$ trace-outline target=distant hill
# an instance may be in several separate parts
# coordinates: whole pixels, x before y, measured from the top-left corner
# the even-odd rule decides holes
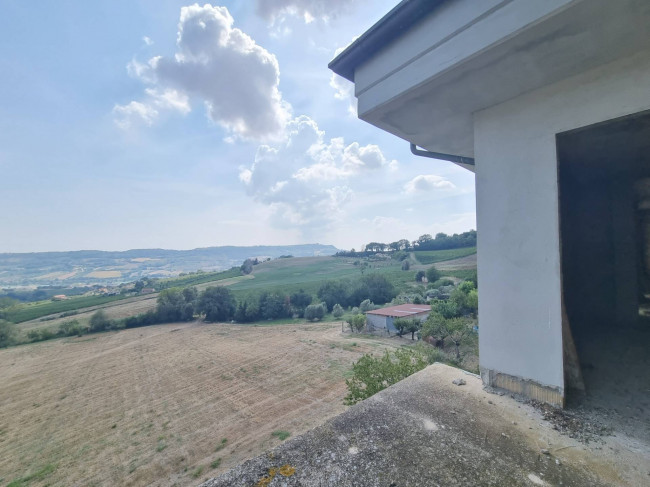
[[[303,245],[238,247],[234,246],[211,247],[188,250],[140,249],[124,251],[101,251],[87,250],[63,252],[17,253],[0,253],[0,286],[24,286],[110,284],[133,281],[146,277],[168,277],[201,269],[207,271],[221,270],[241,265],[246,258],[272,259],[284,256],[304,257],[315,256],[331,256],[339,250],[331,245],[305,244]]]

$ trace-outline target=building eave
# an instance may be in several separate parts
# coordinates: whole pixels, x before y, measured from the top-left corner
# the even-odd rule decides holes
[[[354,74],[356,67],[371,57],[418,22],[445,0],[402,0],[402,1],[329,63],[328,67],[337,74],[354,83]]]

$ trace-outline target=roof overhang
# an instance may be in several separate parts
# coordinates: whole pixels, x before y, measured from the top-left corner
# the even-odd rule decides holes
[[[405,0],[332,61],[329,67],[339,75],[355,81],[359,118],[430,151],[474,157],[473,114],[507,100],[642,50],[650,50],[650,3],[646,0],[548,0],[537,2],[525,0]]]

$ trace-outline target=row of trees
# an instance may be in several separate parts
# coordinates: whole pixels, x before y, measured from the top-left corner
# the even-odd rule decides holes
[[[326,303],[327,307],[331,310],[336,303],[344,307],[358,306],[362,301],[367,300],[376,303],[384,303],[389,302],[397,295],[397,291],[391,282],[384,276],[380,274],[367,274],[356,280],[330,280],[323,283],[318,290],[317,295],[320,300]]]
[[[362,246],[360,253],[354,250],[337,252],[336,256],[355,257],[365,256],[380,252],[392,252],[418,250],[439,250],[461,248],[476,246],[476,240],[477,234],[475,230],[470,231],[459,234],[448,235],[444,233],[439,233],[434,237],[429,234],[425,234],[412,241],[405,239],[401,239],[394,242],[387,243],[377,242],[370,242]]]

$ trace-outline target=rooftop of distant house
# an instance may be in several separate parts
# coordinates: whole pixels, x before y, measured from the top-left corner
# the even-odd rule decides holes
[[[423,304],[404,304],[400,305],[392,306],[369,311],[366,314],[372,314],[391,317],[406,317],[431,312],[431,306]]]

